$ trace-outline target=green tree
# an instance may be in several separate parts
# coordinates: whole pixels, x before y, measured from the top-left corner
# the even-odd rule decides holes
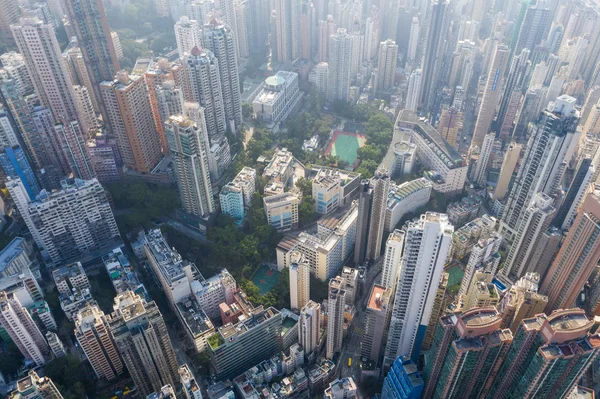
[[[361,162],[360,166],[357,168],[356,172],[361,174],[362,179],[368,179],[372,177],[377,169],[378,165],[378,163],[372,160],[368,160]]]
[[[302,226],[305,226],[311,223],[315,220],[316,215],[314,211],[314,205],[315,201],[310,194],[307,196],[303,196],[302,200],[299,206],[298,213],[299,221]]]
[[[381,152],[379,148],[374,145],[370,144],[367,144],[357,150],[358,157],[363,161],[368,160],[372,160],[378,162],[381,160]]]
[[[297,180],[295,184],[297,188],[301,190],[303,196],[308,196],[312,195],[312,180],[302,177]]]
[[[24,363],[24,358],[18,348],[13,342],[9,342],[6,346],[6,350],[0,354],[0,372],[7,376],[11,376],[17,372],[21,368]]]
[[[253,111],[252,106],[252,105],[247,103],[243,103],[242,106],[242,112],[244,119],[249,119]]]

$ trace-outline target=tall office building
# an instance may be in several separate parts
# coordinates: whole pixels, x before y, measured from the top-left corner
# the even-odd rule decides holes
[[[208,141],[205,135],[206,128],[198,125],[183,115],[170,117],[165,123],[166,136],[174,167],[174,172],[177,179],[183,210],[191,214],[202,217],[214,212],[215,207],[212,190],[209,167],[209,152]]]
[[[421,85],[422,73],[421,69],[415,69],[410,75],[408,83],[408,88],[406,97],[405,102],[405,109],[411,111],[416,112],[419,106],[419,101],[420,89]]]
[[[12,393],[10,397],[16,399],[63,399],[63,397],[51,379],[47,377],[39,377],[35,370],[30,370],[27,376],[19,380],[16,385],[16,389]]]
[[[498,106],[502,92],[504,77],[510,54],[508,47],[503,45],[497,45],[489,71],[473,133],[471,144],[471,149],[475,146],[481,147],[485,137],[489,132],[490,127],[495,114],[496,107]]]
[[[203,22],[191,19],[187,16],[183,16],[175,23],[174,28],[176,41],[179,57],[183,57],[185,53],[190,53],[193,48],[197,46],[202,49],[203,45]]]
[[[360,183],[359,188],[357,228],[357,233],[355,243],[354,258],[354,262],[357,266],[363,264],[366,258],[366,252],[369,226],[370,222],[370,213],[373,197],[373,191],[368,180],[364,179]]]
[[[6,186],[22,217],[37,245],[45,256],[49,256],[54,263],[63,263],[74,259],[83,257],[107,247],[113,248],[121,243],[120,236],[107,196],[103,188],[96,179],[85,181],[77,179],[73,181],[63,181],[63,186],[61,190],[50,193],[43,190],[36,201],[31,201],[20,179],[6,181]]]
[[[108,322],[106,317],[96,304],[89,304],[78,311],[74,318],[75,326],[74,334],[80,346],[90,363],[96,375],[100,379],[105,378],[110,381],[114,379],[123,372],[123,365],[113,339],[110,333]]]
[[[398,280],[398,273],[401,268],[401,264],[402,260],[405,234],[403,230],[395,229],[388,237],[386,244],[381,276],[381,285],[394,291]]]
[[[440,88],[439,86],[442,79],[441,72],[444,55],[446,51],[446,45],[451,13],[451,7],[448,0],[434,0],[429,11],[429,24],[425,42],[424,58],[422,64],[422,76],[418,103],[420,108],[430,111],[436,100],[437,92]]]
[[[513,49],[513,53],[520,53],[522,49],[526,48],[532,51],[542,42],[542,40],[547,38],[550,27],[552,23],[552,12],[547,6],[547,2],[540,2],[535,5],[527,7],[521,24],[519,27],[517,39]]]
[[[549,315],[541,314],[522,320],[515,334],[504,363],[497,373],[492,386],[485,397],[493,399],[524,398],[532,397],[547,398],[565,398],[598,357],[600,345],[600,335],[589,333],[594,325],[593,320],[588,320],[582,309],[560,309]]]
[[[538,292],[540,275],[537,273],[528,273],[517,281],[504,295],[497,307],[502,317],[502,327],[509,329],[515,334],[522,320],[530,318],[543,312],[546,306],[548,298]]]
[[[377,78],[376,89],[382,91],[392,90],[394,84],[398,54],[398,46],[394,40],[388,39],[380,43],[379,48],[379,52],[377,68]]]
[[[435,300],[435,295],[430,295],[440,282],[452,240],[453,227],[448,220],[448,215],[428,212],[420,217],[418,221],[409,224],[405,237],[404,260],[400,272],[399,283],[396,290],[384,360],[384,364],[389,365],[399,356],[409,356],[414,359],[418,359],[421,346],[431,315]]]
[[[588,194],[579,210],[566,238],[543,280],[540,291],[548,297],[547,313],[555,309],[566,308],[572,306],[595,268],[600,258],[600,191],[597,190]]]
[[[383,383],[381,398],[384,399],[420,399],[422,395],[423,389],[425,384],[417,368],[416,364],[409,359],[401,357],[398,357],[394,362]]]
[[[204,44],[208,50],[212,52],[218,61],[218,65],[225,117],[231,132],[235,132],[241,129],[242,121],[242,109],[241,105],[238,63],[235,48],[234,34],[229,26],[223,25],[214,19],[208,24],[204,26]]]
[[[471,180],[476,183],[481,187],[487,187],[488,175],[488,167],[491,160],[492,152],[496,136],[494,132],[486,134],[480,148],[479,155],[472,173]]]
[[[298,322],[299,326],[298,337],[298,341],[304,350],[307,357],[310,357],[318,346],[321,334],[321,313],[320,304],[319,304],[311,300],[301,309]]]
[[[500,138],[504,139],[508,137],[512,131],[516,115],[518,111],[522,96],[527,91],[529,73],[532,65],[529,61],[530,49],[524,48],[519,55],[513,57],[510,68],[510,71],[507,76],[503,94],[501,100],[497,117],[497,125],[500,129]],[[501,86],[497,89],[502,90]]]
[[[31,200],[35,200],[35,197],[39,194],[40,190],[37,180],[24,151],[18,144],[14,146],[7,146],[3,148],[0,148],[0,164],[6,176],[14,179],[19,178],[21,181]]]
[[[42,366],[50,357],[50,349],[43,335],[24,306],[22,306],[19,300],[14,293],[7,293],[1,290],[0,295],[0,324],[7,333],[10,338],[15,344],[26,359],[32,361],[38,366]]]
[[[531,272],[536,265],[535,253],[542,236],[547,230],[550,225],[553,216],[555,212],[553,205],[553,199],[544,193],[540,192],[533,197],[529,206],[523,210],[523,214],[515,236],[502,270],[503,274],[514,280],[521,278],[526,272]]]
[[[125,166],[139,173],[149,173],[162,158],[160,138],[155,125],[146,82],[143,75],[130,75],[124,70],[118,72],[115,80],[102,82],[100,88],[113,133],[116,137],[120,155]]]
[[[220,78],[219,62],[211,51],[206,49],[202,49],[195,47],[190,54],[184,57],[184,67],[187,80],[186,91],[186,100],[199,103],[205,110],[206,126],[211,139],[221,136],[226,132],[226,118]]]
[[[73,91],[72,83],[55,34],[53,26],[45,23],[37,18],[22,18],[20,23],[11,26],[20,53],[23,54],[28,71],[41,104],[45,107],[51,109],[55,122],[64,121],[68,122],[79,119]]]
[[[109,119],[102,105],[102,98],[99,88],[101,83],[112,79],[116,72],[120,70],[118,59],[110,32],[102,0],[75,0],[62,3],[69,20],[69,27],[77,38],[83,57],[84,64],[87,68],[92,87],[90,93],[94,95],[96,104],[100,105],[100,111],[103,115],[105,123]]]
[[[165,322],[154,300],[148,303],[131,291],[126,291],[115,298],[113,315],[108,324],[113,337],[125,364],[136,386],[143,396],[159,390],[165,385],[169,384],[174,387],[174,382],[178,380],[178,369],[176,356],[168,334]]]
[[[353,41],[352,36],[347,33],[346,29],[338,29],[337,32],[329,37],[328,81],[327,94],[327,99],[331,101],[338,100],[349,101],[351,77],[351,64],[349,61],[352,56],[352,45]]]
[[[299,310],[303,308],[310,300],[310,266],[308,260],[304,258],[304,254],[294,251],[289,255],[290,259],[289,273],[290,291],[290,308]]]
[[[371,180],[370,184],[372,188],[372,197],[371,206],[369,210],[369,221],[367,235],[367,243],[365,256],[367,260],[377,260],[381,254],[382,241],[383,237],[383,232],[385,225],[386,208],[389,190],[390,178],[388,173],[384,168],[376,171],[374,176]],[[362,211],[359,208],[359,213]]]
[[[277,62],[290,64],[299,58],[301,53],[300,33],[301,11],[301,5],[300,1],[288,0],[277,0],[274,2],[275,22],[274,30],[275,31]]]
[[[590,190],[590,185],[593,181],[596,170],[591,158],[585,158],[580,161],[575,174],[564,199],[553,220],[552,224],[557,227],[563,230],[568,230],[576,214],[586,195]]]
[[[342,349],[342,344],[344,328],[344,316],[346,291],[345,290],[345,285],[342,279],[338,277],[336,277],[329,280],[328,305],[327,340],[326,345],[326,356],[328,359],[332,359],[334,355]]]
[[[386,335],[386,331],[392,304],[392,295],[393,289],[375,284],[372,288],[366,307],[366,320],[364,333],[361,345],[361,356],[365,357],[377,363],[378,363],[384,344],[383,340]]]
[[[462,130],[464,118],[463,113],[456,107],[443,108],[439,122],[438,131],[441,136],[453,147],[457,148],[457,141],[460,137],[459,132]]]
[[[536,123],[530,126],[530,137],[525,151],[521,159],[518,173],[510,192],[502,219],[501,232],[504,236],[503,230],[508,230],[513,233],[519,228],[520,221],[523,217],[525,209],[530,203],[536,193],[541,192],[548,195],[553,194],[561,180],[566,166],[566,156],[570,149],[578,121],[574,107],[575,99],[568,96],[562,96],[541,113]]]
[[[409,32],[409,38],[407,52],[406,57],[407,55],[407,60],[410,64],[414,65],[417,59],[417,54],[420,38],[420,23],[419,18],[415,16],[412,19]]]

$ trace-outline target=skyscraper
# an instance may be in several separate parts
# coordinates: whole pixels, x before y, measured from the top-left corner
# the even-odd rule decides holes
[[[459,131],[461,131],[463,126],[463,114],[460,110],[455,107],[449,107],[442,110],[438,127],[438,131],[443,138],[453,147],[457,148],[457,139],[460,139]]]
[[[208,140],[206,136],[206,128],[199,126],[185,116],[179,115],[170,117],[165,123],[165,128],[168,145],[174,164],[174,170],[177,180],[183,210],[191,214],[202,217],[214,212],[215,206],[212,191],[209,166],[209,151]]]
[[[359,190],[357,228],[357,233],[355,242],[354,259],[355,264],[360,265],[364,263],[366,256],[366,252],[369,226],[370,224],[370,213],[373,197],[373,191],[368,180],[364,179],[360,183]]]
[[[600,191],[595,190],[587,195],[560,249],[542,282],[540,292],[548,296],[547,313],[555,309],[564,309],[573,305],[581,290],[586,283],[600,258]]]
[[[238,63],[237,57],[235,51],[235,36],[231,28],[218,22],[214,19],[204,27],[204,44],[214,55],[218,61],[218,65],[219,73],[225,117],[231,132],[235,132],[241,129],[242,121],[242,112],[240,96],[240,89]]]
[[[523,214],[515,236],[502,270],[503,274],[514,280],[521,278],[525,273],[533,271],[536,264],[535,254],[539,241],[550,225],[555,209],[553,206],[553,199],[544,193],[540,192],[533,197],[529,206],[523,210]]]
[[[34,200],[39,193],[40,189],[32,169],[23,150],[19,145],[0,148],[0,164],[6,175],[12,179],[19,178],[28,194],[30,199]]]
[[[511,64],[510,71],[506,79],[506,83],[502,97],[497,117],[497,125],[500,129],[500,138],[504,139],[508,137],[512,131],[516,115],[523,95],[527,89],[527,79],[531,66],[529,61],[530,49],[524,48],[519,55],[514,57]],[[498,89],[501,90],[500,86]]]
[[[326,347],[326,357],[331,360],[335,354],[341,350],[344,328],[344,320],[345,300],[346,292],[344,288],[343,280],[338,277],[336,277],[329,280],[328,307],[327,338]]]
[[[346,29],[338,29],[337,32],[329,37],[328,79],[327,98],[330,101],[339,100],[348,101],[349,97],[351,78],[351,64],[349,61],[352,56],[352,45],[353,41],[352,36],[347,33]]]
[[[391,90],[394,85],[398,53],[398,46],[395,41],[388,39],[380,43],[379,48],[379,52],[377,68],[377,80],[376,89],[382,91]]]
[[[54,126],[55,135],[61,150],[60,153],[64,170],[72,172],[75,177],[88,180],[94,178],[96,175],[92,164],[88,146],[87,145],[86,134],[83,130],[81,125],[76,119],[67,123],[61,123]]]
[[[547,2],[541,2],[532,6],[528,6],[525,11],[524,17],[520,26],[519,27],[517,39],[513,51],[515,53],[520,53],[523,48],[526,48],[532,51],[541,43],[543,39],[547,38],[552,21],[552,12],[547,6]]]
[[[431,110],[436,98],[439,87],[439,83],[442,78],[440,73],[445,52],[446,39],[448,31],[451,11],[450,4],[447,0],[434,0],[431,4],[431,9],[429,12],[429,24],[425,43],[426,43],[422,68],[422,75],[419,98],[417,102],[423,110]]]
[[[6,185],[19,212],[43,255],[51,258],[54,263],[63,263],[75,259],[79,259],[94,252],[108,247],[113,248],[121,243],[120,234],[118,229],[104,189],[96,179],[85,181],[77,179],[62,182],[62,189],[51,193],[43,190],[36,201],[31,201],[20,179],[8,180]]]
[[[410,28],[409,33],[409,38],[407,52],[407,61],[413,65],[417,59],[417,55],[418,47],[420,39],[420,25],[419,18],[415,16],[412,19]]]
[[[394,291],[398,280],[398,273],[401,267],[404,243],[405,233],[403,230],[395,229],[389,236],[386,243],[384,258],[381,275],[381,285]]]
[[[417,366],[408,358],[398,357],[394,362],[383,383],[381,398],[384,399],[420,399],[424,388],[424,382],[420,374],[417,370]]]
[[[1,290],[0,295],[0,324],[4,329],[26,359],[32,361],[38,366],[42,366],[50,357],[50,349],[41,332],[25,308],[20,302],[14,293],[7,293]]]
[[[502,319],[494,307],[477,307],[456,315],[442,317],[439,322],[432,347],[426,356],[424,378],[427,382],[424,391],[424,397],[431,398],[451,398],[484,397],[488,387],[494,379],[496,372],[505,358],[513,337],[511,331],[500,327]]]
[[[53,26],[45,23],[37,18],[22,18],[20,23],[11,26],[15,38],[20,52],[24,56],[26,65],[41,103],[45,107],[51,109],[55,122],[78,120],[78,114],[74,98],[72,83],[55,34]]]
[[[521,159],[518,173],[507,200],[500,231],[504,235],[504,230],[515,233],[524,214],[524,210],[530,203],[535,193],[540,192],[550,195],[555,191],[564,173],[566,156],[570,148],[577,124],[578,119],[574,107],[575,99],[568,96],[562,96],[541,113],[536,123],[530,127],[530,137],[525,151]]]
[[[361,356],[365,357],[377,363],[378,363],[384,344],[383,339],[384,339],[392,303],[391,302],[393,289],[375,284],[372,288],[368,300],[366,308],[366,317],[365,330],[361,344]]]
[[[411,74],[409,78],[408,87],[405,103],[405,109],[411,111],[416,112],[419,106],[419,96],[421,84],[422,73],[421,69],[415,69]]]
[[[489,132],[490,127],[495,114],[495,110],[500,100],[504,78],[505,70],[507,66],[510,53],[508,47],[501,45],[497,45],[488,75],[475,126],[471,143],[471,149],[475,146],[481,147],[485,137]]]
[[[120,67],[111,36],[102,0],[75,0],[63,3],[69,20],[69,25],[77,38],[92,86],[92,91],[106,122],[108,117],[102,106],[102,97],[98,86],[103,82],[111,80]]]
[[[75,328],[74,335],[90,363],[96,375],[100,379],[105,378],[110,381],[114,379],[123,372],[123,364],[119,356],[116,346],[110,333],[107,319],[103,312],[94,304],[89,304],[82,309],[78,311],[75,317]]]
[[[146,83],[143,75],[130,75],[124,70],[118,72],[115,80],[102,82],[100,88],[112,129],[117,141],[119,152],[125,166],[141,173],[149,173],[162,158],[160,138],[154,122]]]
[[[447,215],[428,212],[420,217],[418,221],[409,224],[405,237],[404,260],[400,270],[399,283],[396,290],[384,360],[384,364],[389,365],[401,354],[417,360],[436,297],[430,294],[439,284],[451,243],[453,231],[453,226],[449,223]]]
[[[489,165],[493,147],[495,140],[496,133],[492,132],[485,135],[483,142],[480,149],[478,158],[475,166],[473,170],[472,181],[477,183],[482,187],[487,187],[488,173],[488,167]]]
[[[174,387],[174,381],[178,381],[178,369],[176,356],[168,334],[165,322],[157,306],[154,301],[147,302],[131,291],[127,291],[115,297],[113,317],[109,321],[109,328],[125,364],[138,390],[144,395],[160,390],[163,386],[169,384]]]
[[[175,24],[174,29],[179,57],[183,57],[185,53],[190,53],[193,48],[197,46],[202,49],[203,45],[203,22],[194,20],[186,16],[182,16]]]
[[[382,241],[385,224],[385,220],[386,208],[389,190],[390,178],[388,172],[384,169],[380,169],[376,171],[370,183],[373,191],[371,204],[367,237],[366,260],[377,260],[381,254]]]
[[[222,92],[219,66],[219,62],[211,51],[195,47],[190,54],[184,57],[184,65],[187,81],[186,100],[199,103],[205,110],[206,124],[209,136],[212,139],[220,136],[224,134],[226,130],[226,119]]]
[[[307,357],[310,358],[312,354],[318,346],[321,333],[321,313],[320,304],[310,300],[301,310],[298,322],[299,326],[299,343],[302,347]]]
[[[10,26],[14,24],[18,23],[21,12],[18,0],[3,0],[0,2],[0,6],[3,11],[0,15],[0,32],[4,37],[9,38],[11,37],[11,31]]]
[[[497,374],[493,384],[486,397],[493,399],[524,398],[530,397],[549,398],[561,398],[571,391],[582,376],[597,358],[600,346],[600,336],[589,332],[594,325],[593,320],[588,320],[583,310],[579,309],[556,310],[551,315],[539,314],[531,318],[522,320],[503,363]]]
[[[275,19],[275,27],[277,61],[283,63],[291,63],[300,57],[301,52],[300,35],[301,4],[300,1],[288,0],[276,0],[274,3]]]
[[[583,158],[579,163],[577,169],[563,202],[557,212],[552,223],[555,226],[564,230],[568,230],[578,210],[586,195],[590,190],[590,185],[593,181],[596,170],[591,158]]]
[[[289,255],[290,259],[289,273],[290,289],[290,307],[293,309],[303,309],[310,299],[310,266],[308,260],[304,259],[304,254],[294,251]]]
[[[495,191],[494,190],[493,200],[503,200],[508,192],[509,186],[515,169],[521,153],[522,145],[514,142],[511,142],[506,150]]]

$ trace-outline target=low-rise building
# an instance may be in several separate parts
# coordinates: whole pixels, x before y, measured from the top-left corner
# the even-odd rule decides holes
[[[68,295],[75,289],[81,290],[90,289],[90,284],[82,265],[79,261],[56,269],[52,271],[52,276],[59,294],[64,295]]]
[[[360,183],[360,174],[327,167],[321,167],[312,181],[312,196],[315,201],[314,208],[315,212],[321,214],[327,214],[345,205],[350,203],[352,195],[355,194]]]
[[[324,358],[320,358],[318,362],[308,368],[307,373],[309,381],[309,386],[312,392],[315,392],[319,390],[323,390],[328,382],[332,379],[336,372],[336,368],[335,363],[328,359]]]
[[[120,247],[112,250],[110,253],[103,257],[103,262],[117,294],[121,294],[128,290],[132,291],[148,301],[150,301],[150,296],[145,287],[140,281],[130,262]]]
[[[464,197],[459,201],[451,203],[447,206],[447,213],[450,221],[456,228],[460,227],[476,218],[480,209],[482,199],[477,196],[472,197]]]
[[[55,357],[58,358],[66,356],[66,350],[63,344],[57,334],[51,331],[47,331],[45,335],[47,341]]]
[[[221,188],[219,195],[220,204],[222,213],[228,214],[235,219],[238,224],[241,224],[245,216],[245,211],[243,191],[241,187],[237,187],[232,181]]]
[[[154,392],[146,396],[146,399],[177,399],[174,388],[169,384],[167,384],[160,389],[160,391]]]
[[[198,303],[193,295],[192,295],[184,299],[176,305],[177,315],[184,327],[187,336],[192,343],[196,351],[199,352],[206,350],[208,338],[214,334],[215,329],[212,323]]]
[[[180,382],[182,386],[182,390],[184,395],[185,395],[185,399],[202,399],[201,389],[194,376],[191,370],[187,364],[183,364],[178,370],[180,377]]]
[[[267,177],[271,181],[277,181],[281,183],[286,187],[293,173],[293,169],[294,157],[292,153],[285,148],[282,148],[275,152],[275,153],[264,170],[262,176]]]
[[[218,319],[220,315],[220,304],[225,303],[229,305],[235,302],[234,295],[237,289],[237,285],[235,280],[231,274],[224,268],[222,271],[207,279],[205,279],[201,276],[191,283],[191,289],[197,303],[207,316],[212,319]]]
[[[357,387],[352,377],[345,378],[341,378],[331,382],[325,390],[324,395],[324,399],[350,399],[357,398]]]
[[[475,244],[481,239],[487,239],[495,232],[496,218],[493,217],[486,214],[465,224],[465,225],[455,231],[453,235],[452,255],[454,259],[462,259],[471,253],[471,251]]]
[[[297,105],[302,97],[301,93],[298,86],[298,74],[294,72],[282,71],[278,71],[276,74],[265,79],[262,90],[254,99],[252,104],[254,115],[271,129],[278,130],[279,125],[284,122]]]
[[[265,214],[267,218],[267,223],[277,230],[280,231],[286,231],[297,227],[298,223],[298,216],[299,206],[301,199],[301,194],[296,191],[295,191],[274,195],[263,198],[264,208]]]
[[[388,198],[386,206],[385,225],[386,231],[390,232],[394,230],[402,218],[407,214],[420,208],[428,203],[431,195],[432,185],[430,181],[424,178],[420,178],[400,184],[391,183],[388,194]]]

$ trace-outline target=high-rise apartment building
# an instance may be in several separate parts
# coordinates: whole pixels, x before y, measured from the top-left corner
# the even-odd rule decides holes
[[[182,16],[175,24],[174,29],[178,53],[180,57],[183,57],[185,53],[190,53],[193,48],[197,46],[202,49],[203,45],[203,22],[191,19],[186,16]]]
[[[113,315],[108,324],[113,338],[127,368],[137,388],[144,396],[159,390],[165,385],[169,384],[174,387],[174,382],[178,380],[178,369],[176,356],[168,334],[165,322],[157,306],[154,301],[147,302],[131,291],[126,291],[115,298]]]
[[[21,379],[16,383],[16,388],[12,393],[10,397],[16,399],[63,399],[62,395],[49,377],[39,377],[35,370],[30,370],[27,377]]]
[[[522,320],[530,318],[543,312],[546,306],[548,298],[538,292],[540,276],[536,273],[528,273],[517,281],[504,295],[498,305],[498,309],[502,318],[502,327],[509,329],[515,334]]]
[[[35,200],[35,197],[40,193],[40,188],[38,184],[34,173],[30,165],[26,155],[22,148],[18,144],[13,146],[5,146],[4,148],[0,148],[0,164],[6,176],[14,179],[19,178],[21,181],[31,200]]]
[[[160,160],[162,155],[160,138],[155,125],[146,82],[143,75],[130,75],[125,71],[118,71],[115,80],[101,82],[100,89],[112,130],[117,139],[119,152],[125,166],[139,173],[149,173]]]
[[[379,48],[379,52],[377,68],[377,74],[376,89],[382,91],[392,90],[395,78],[398,53],[398,46],[394,40],[388,39],[380,43]]]
[[[529,206],[523,212],[522,218],[502,270],[503,274],[514,280],[518,279],[528,272],[533,271],[536,264],[535,254],[539,241],[550,225],[553,216],[555,212],[553,205],[553,199],[540,191],[533,198]]]
[[[591,187],[590,185],[593,181],[596,174],[596,166],[591,158],[583,158],[579,163],[568,190],[565,197],[552,222],[553,226],[560,228],[563,230],[568,230],[575,217],[577,212],[585,197],[590,191]]]
[[[419,97],[422,77],[422,73],[421,69],[416,69],[411,72],[408,83],[408,87],[405,102],[405,109],[411,111],[416,112],[419,106]]]
[[[464,117],[462,112],[458,109],[454,107],[449,107],[442,110],[438,127],[438,131],[443,138],[453,147],[457,148],[457,141],[460,137],[459,132],[462,130]]]
[[[388,172],[384,168],[376,171],[370,183],[373,191],[369,219],[369,225],[367,235],[366,260],[377,260],[381,254],[383,232],[385,225],[386,207],[389,191],[390,178]]]
[[[224,134],[227,129],[224,102],[222,95],[222,91],[219,65],[219,61],[211,51],[194,47],[190,54],[184,57],[184,61],[185,75],[187,80],[186,89],[186,99],[200,104],[205,110],[206,124],[210,139],[218,137]]]
[[[381,286],[392,289],[392,292],[395,291],[396,285],[398,281],[398,273],[401,268],[401,264],[402,260],[405,234],[406,233],[402,230],[395,229],[388,237],[386,244],[382,269],[381,276]]]
[[[57,145],[61,146],[57,152],[64,171],[72,172],[76,178],[88,180],[96,177],[96,174],[94,170],[88,146],[86,140],[87,133],[83,131],[82,126],[76,119],[67,123],[59,123],[54,126],[55,138]]]
[[[515,28],[515,33],[519,32],[516,38],[516,42],[513,43],[513,53],[520,53],[522,49],[526,48],[532,51],[541,43],[543,39],[547,38],[550,27],[552,23],[552,18],[553,12],[547,6],[546,2],[542,2],[529,6],[525,3],[523,3],[523,7],[527,7],[524,14],[521,24],[518,29],[518,32]]]
[[[102,107],[102,96],[99,89],[101,83],[112,79],[116,72],[120,70],[119,63],[105,13],[104,4],[101,0],[74,0],[63,5],[68,16],[70,29],[77,38],[83,57],[84,64],[87,69],[89,78],[91,82],[90,94],[94,95],[96,104],[100,105],[100,111],[103,115],[105,123],[109,121],[108,115]]]
[[[73,84],[86,87],[91,97],[91,100],[95,111],[99,112],[103,109],[99,104],[95,94],[98,92],[98,88],[94,86],[90,77],[88,71],[82,51],[77,41],[71,38],[71,42],[62,55],[65,60],[68,70],[72,80]]]
[[[335,354],[341,350],[344,330],[344,320],[345,300],[346,292],[344,288],[344,284],[342,279],[337,277],[331,279],[329,282],[328,307],[327,337],[326,348],[326,357],[331,360]]]
[[[74,318],[75,326],[74,335],[90,363],[96,375],[100,379],[105,378],[110,381],[118,377],[123,371],[123,365],[113,339],[110,333],[108,322],[106,317],[96,304],[88,304],[87,306],[79,310]]]
[[[406,57],[407,55],[407,61],[412,65],[414,65],[417,59],[417,54],[420,38],[419,33],[420,35],[420,23],[419,18],[415,16],[412,18],[409,32],[409,36],[407,52]]]
[[[471,252],[464,272],[463,277],[459,291],[459,295],[465,295],[471,283],[475,271],[486,271],[495,274],[499,265],[501,258],[498,251],[502,242],[502,238],[499,234],[492,232],[489,237],[479,239],[476,244],[472,247]]]
[[[353,41],[352,36],[347,33],[346,29],[339,28],[337,32],[329,37],[329,48],[327,88],[327,99],[331,101],[338,100],[349,101],[351,77],[351,63],[349,62],[352,56],[352,45]]]
[[[96,179],[85,181],[77,179],[73,181],[63,181],[63,186],[61,190],[51,193],[42,190],[36,201],[31,201],[19,178],[5,183],[23,219],[34,239],[44,255],[50,257],[54,263],[66,262],[89,254],[108,246],[112,248],[121,242],[120,235],[105,191]]]
[[[240,95],[240,89],[238,63],[236,53],[235,34],[231,25],[227,26],[214,19],[204,27],[204,46],[213,53],[218,61],[218,68],[224,109],[227,126],[232,133],[240,130],[242,125],[242,111]]]
[[[290,256],[289,276],[290,288],[290,307],[293,309],[303,309],[310,299],[310,266],[308,260],[304,259],[304,255],[301,253],[293,250]]]
[[[21,13],[18,1],[14,0],[3,0],[0,2],[0,6],[3,11],[0,16],[0,32],[4,37],[9,38],[11,37],[11,31],[10,26],[14,24],[18,23]]]
[[[431,350],[427,353],[425,363],[424,378],[427,382],[423,394],[426,398],[449,398],[486,397],[485,393],[496,375],[497,371],[504,359],[511,360],[506,355],[513,338],[511,331],[507,329],[501,329],[502,319],[494,307],[477,307],[455,315],[442,317],[439,322]]]
[[[310,300],[301,310],[298,322],[299,326],[298,341],[304,350],[306,355],[309,359],[319,344],[321,336],[321,311],[320,304]]]
[[[368,180],[364,179],[360,182],[359,190],[357,228],[357,232],[355,244],[354,257],[355,264],[360,265],[365,261],[369,226],[370,222],[370,213],[373,197],[373,191]]]
[[[497,45],[487,78],[479,111],[475,125],[471,145],[471,149],[475,146],[481,147],[485,137],[488,133],[495,113],[495,110],[499,103],[502,92],[504,77],[510,54],[508,47],[503,45]]]
[[[509,136],[512,131],[516,115],[523,95],[527,89],[529,73],[531,68],[529,60],[531,49],[524,48],[519,55],[513,57],[510,68],[510,72],[507,74],[505,87],[503,96],[499,106],[498,114],[496,119],[497,125],[500,129],[500,138],[505,139]],[[500,86],[499,90],[503,89]]]
[[[53,26],[45,23],[37,18],[22,18],[20,23],[11,26],[18,48],[24,59],[36,92],[42,105],[47,108],[51,109],[55,122],[65,121],[70,122],[79,119],[73,91],[72,83],[55,34]]]
[[[495,141],[495,134],[496,133],[492,132],[485,135],[482,143],[480,149],[479,153],[471,178],[472,181],[477,183],[481,187],[487,187],[488,173],[488,168],[491,161],[492,153]],[[471,147],[472,150],[475,147]]]
[[[32,361],[38,366],[42,366],[50,357],[50,349],[42,333],[25,308],[20,302],[14,293],[7,293],[3,290],[0,294],[0,324],[7,333],[10,338],[15,344],[26,359]]]
[[[540,291],[548,297],[547,313],[555,309],[562,309],[573,306],[583,287],[596,267],[597,263],[600,259],[600,191],[597,190],[588,194],[579,210],[575,219],[550,268],[543,279]]]
[[[420,350],[429,350],[433,341],[438,322],[446,307],[446,291],[448,284],[449,275],[447,272],[443,272],[435,294],[435,301],[433,305],[429,323],[426,330],[425,336]]]
[[[398,356],[409,356],[417,360],[436,297],[431,294],[439,284],[452,241],[453,227],[449,222],[447,215],[428,212],[420,217],[418,221],[409,224],[405,235],[404,254],[404,260],[400,272],[399,283],[396,290],[384,360],[384,364],[390,365]]]
[[[372,288],[366,307],[366,319],[365,330],[361,344],[361,356],[365,357],[377,363],[379,360],[384,344],[383,340],[386,334],[390,314],[392,305],[392,297],[393,289],[375,284]]]
[[[566,166],[565,161],[571,146],[578,120],[574,106],[575,102],[574,98],[567,96],[562,96],[541,113],[536,123],[530,126],[530,137],[525,151],[521,159],[518,173],[507,200],[501,224],[500,233],[504,235],[505,229],[514,235],[527,208],[536,193],[541,192],[548,195],[553,194],[561,180]]]
[[[206,137],[206,128],[199,126],[183,115],[170,117],[165,123],[166,137],[173,162],[175,175],[177,179],[183,210],[191,214],[202,217],[214,212],[215,206],[212,191],[209,166],[209,158],[208,137]]]
[[[569,393],[592,364],[598,357],[600,345],[600,337],[597,333],[592,335],[590,331],[594,325],[593,320],[588,320],[583,310],[575,308],[555,311],[549,315],[541,314],[522,320],[516,332],[503,364],[497,373],[492,386],[485,397],[494,399],[538,397],[543,398],[565,397]]]
[[[274,3],[275,19],[275,36],[277,60],[278,62],[291,64],[294,61],[300,58],[301,52],[300,34],[301,16],[301,6],[300,1],[286,0],[276,0]]]
[[[507,194],[512,177],[517,165],[521,153],[522,145],[514,142],[511,142],[506,150],[495,191],[494,190],[493,200],[503,200]]]

